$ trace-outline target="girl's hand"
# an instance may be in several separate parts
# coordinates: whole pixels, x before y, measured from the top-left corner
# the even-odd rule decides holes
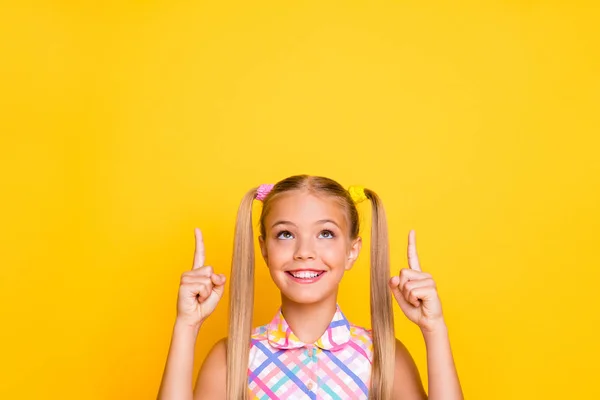
[[[197,227],[195,230],[195,250],[193,266],[192,270],[183,273],[181,279],[177,304],[177,322],[198,328],[215,309],[224,292],[225,275],[221,274],[214,274],[212,266],[204,266],[205,256],[204,245],[201,231]]]
[[[405,268],[401,270],[399,276],[394,276],[389,280],[389,285],[396,300],[407,318],[419,326],[423,332],[431,332],[437,329],[445,327],[441,304],[440,300],[438,296],[435,283],[430,274],[421,271],[417,254],[415,240],[415,233],[413,229],[409,232],[408,245],[408,255],[409,269]]]

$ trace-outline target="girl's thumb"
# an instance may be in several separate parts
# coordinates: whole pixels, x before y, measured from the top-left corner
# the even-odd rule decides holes
[[[388,284],[395,298],[398,300],[402,295],[399,288],[400,278],[397,276],[393,276],[388,282]]]
[[[219,274],[218,276],[217,274],[218,283],[216,283],[213,287],[213,291],[214,291],[219,295],[219,299],[222,296],[224,291],[226,279],[225,275],[221,274]]]

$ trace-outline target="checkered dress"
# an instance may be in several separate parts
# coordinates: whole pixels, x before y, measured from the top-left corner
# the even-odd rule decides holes
[[[248,376],[250,398],[263,400],[272,399],[290,400],[319,399],[367,399],[370,382],[373,349],[371,331],[354,325],[350,324],[338,306],[330,325],[322,336],[313,344],[306,344],[300,341],[287,324],[280,310],[269,324],[257,328],[252,332]]]

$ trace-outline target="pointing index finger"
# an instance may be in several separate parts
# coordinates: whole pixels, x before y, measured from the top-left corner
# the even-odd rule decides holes
[[[409,266],[412,270],[421,271],[421,269],[416,249],[415,233],[414,229],[409,232],[408,243],[408,247],[407,251]]]
[[[195,249],[193,265],[192,269],[196,269],[200,268],[204,266],[205,258],[205,252],[202,232],[199,228],[195,228]]]

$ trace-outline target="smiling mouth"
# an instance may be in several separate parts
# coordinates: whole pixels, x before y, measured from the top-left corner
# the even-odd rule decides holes
[[[286,273],[297,279],[304,279],[309,280],[317,278],[321,276],[326,271],[286,271]]]

